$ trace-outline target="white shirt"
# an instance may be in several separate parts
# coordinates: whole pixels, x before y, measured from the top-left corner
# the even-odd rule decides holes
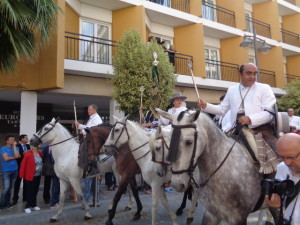
[[[236,85],[229,88],[224,99],[220,105],[215,105],[208,103],[206,108],[203,110],[206,112],[217,115],[223,115],[230,110],[229,123],[231,128],[235,122],[237,118],[237,114],[241,107],[242,103],[242,99],[244,99],[244,107],[245,115],[250,117],[251,123],[248,128],[254,128],[267,123],[271,121],[273,118],[272,114],[264,110],[266,109],[272,112],[274,111],[273,107],[275,106],[276,100],[275,96],[272,90],[269,85],[255,82],[251,87],[245,87],[241,84]]]
[[[299,131],[300,129],[300,117],[296,116],[292,116],[290,117],[289,115],[289,125],[291,126],[295,126],[296,128],[297,129],[292,131]]]
[[[94,113],[96,114],[91,115],[87,123],[85,124],[87,125],[79,124],[78,129],[81,130],[84,135],[87,133],[83,130],[86,128],[88,128],[99,125],[100,124],[102,124],[102,120],[98,113]]]
[[[168,113],[175,115],[176,115],[180,114],[183,110],[184,111],[188,109],[184,106],[179,106],[181,107],[175,108],[173,107],[168,110]],[[170,121],[168,119],[164,118],[161,116],[160,115],[160,120],[161,124],[167,126],[165,125],[169,125]]]
[[[291,225],[299,225],[300,223],[300,192],[298,195],[298,200],[297,197],[292,201],[284,211],[284,217],[285,219],[289,219],[295,204],[296,201],[296,204],[293,214]],[[299,174],[295,176],[292,175],[292,171],[288,168],[284,162],[281,162],[281,163],[277,165],[277,172],[275,178],[280,180],[284,180],[287,179],[287,175],[289,175],[289,179],[293,181],[295,184],[300,180],[300,176]]]

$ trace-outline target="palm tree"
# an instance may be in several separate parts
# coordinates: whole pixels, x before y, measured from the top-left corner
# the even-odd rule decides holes
[[[0,0],[0,72],[9,72],[14,70],[17,60],[28,60],[32,62],[36,60],[39,52],[49,41],[52,33],[56,26],[57,15],[60,9],[54,0]]]

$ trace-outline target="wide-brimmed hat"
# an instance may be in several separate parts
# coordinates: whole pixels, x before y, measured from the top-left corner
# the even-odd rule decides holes
[[[182,95],[183,94],[177,93],[176,93],[171,96],[173,97],[169,99],[168,102],[170,102],[170,103],[174,101],[176,99],[180,99],[184,100],[188,98],[187,97]]]

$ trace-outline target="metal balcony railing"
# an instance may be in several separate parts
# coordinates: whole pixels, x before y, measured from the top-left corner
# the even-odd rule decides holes
[[[259,35],[269,38],[271,38],[271,29],[270,24],[268,24],[258,20],[252,18],[247,15],[246,14],[246,19],[247,31],[253,33],[253,25],[255,26],[256,30],[256,34]]]
[[[202,17],[209,20],[224,24],[229,26],[234,27],[236,26],[235,21],[235,12],[222,7],[203,0],[202,3]]]
[[[164,6],[173,8],[174,9],[182,11],[188,13],[190,13],[190,0],[148,0],[150,1]]]
[[[77,60],[82,61],[95,63],[106,64],[112,64],[112,57],[115,53],[118,42],[116,41],[104,39],[86,35],[69,32],[65,32],[65,59]]]
[[[300,80],[300,76],[288,74],[285,75],[286,79],[286,82],[289,83],[290,83],[295,80]]]
[[[281,29],[282,38],[282,42],[299,47],[300,47],[300,35],[287,30]]]
[[[294,5],[296,5],[296,1],[294,0],[285,0],[285,1],[290,3]]]
[[[176,53],[174,56],[174,61],[175,73],[178,74],[190,75],[190,72],[188,68],[188,63],[190,59],[192,63],[193,61],[193,56],[188,55],[179,53]],[[171,63],[172,61],[172,59],[170,58]],[[170,57],[170,55],[168,56]]]
[[[238,74],[239,66],[238,64],[234,64],[220,61],[210,59],[206,59],[206,77],[211,79],[224,80],[228,81],[239,82],[239,78]]]
[[[263,83],[268,84],[272,87],[276,87],[276,83],[275,72],[273,71],[265,70],[261,69],[259,70],[260,72],[260,83]]]

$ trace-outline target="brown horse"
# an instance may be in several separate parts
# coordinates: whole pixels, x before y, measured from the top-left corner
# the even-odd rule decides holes
[[[137,211],[134,216],[133,220],[137,220],[141,217],[140,213],[142,209],[142,205],[139,198],[135,175],[141,173],[140,169],[136,161],[133,157],[127,144],[122,146],[118,150],[118,155],[116,152],[114,155],[116,161],[117,169],[121,177],[118,189],[108,211],[109,215],[106,225],[113,225],[112,220],[114,218],[117,206],[118,203],[123,193],[126,191],[128,184],[130,184],[137,206]],[[100,154],[100,150],[108,137],[111,130],[112,126],[103,124],[98,126],[92,127],[86,130],[87,134],[84,140],[83,144],[85,144],[88,150],[89,160],[96,156]]]

